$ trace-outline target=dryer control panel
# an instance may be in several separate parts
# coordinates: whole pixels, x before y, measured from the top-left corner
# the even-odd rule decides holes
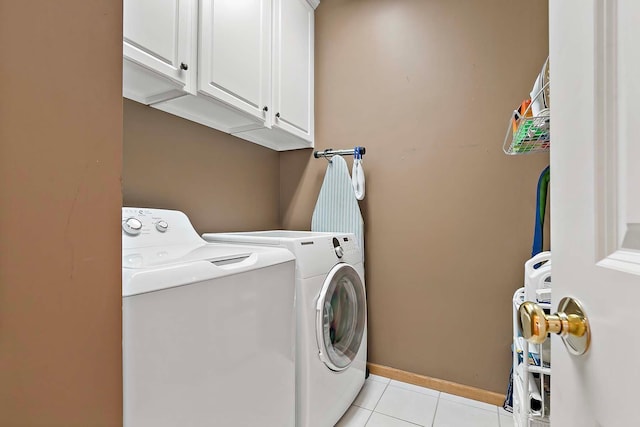
[[[355,236],[351,234],[345,234],[343,235],[336,235],[332,240],[333,247],[337,258],[341,261],[353,264],[360,261],[361,255],[360,249],[355,240]]]
[[[334,237],[333,240],[333,245],[335,253],[338,258],[342,258],[344,254],[344,249],[341,247],[339,239]]]
[[[345,235],[337,235],[334,239],[334,248],[336,239],[339,244],[343,249],[345,253],[350,252],[358,251],[359,249],[355,239],[354,235],[347,234]]]

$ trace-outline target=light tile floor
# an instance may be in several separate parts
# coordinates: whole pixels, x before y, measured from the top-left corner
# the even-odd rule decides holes
[[[514,427],[512,414],[499,407],[426,388],[405,383],[374,375],[370,375],[353,404],[335,427],[413,427],[417,426],[436,427]]]

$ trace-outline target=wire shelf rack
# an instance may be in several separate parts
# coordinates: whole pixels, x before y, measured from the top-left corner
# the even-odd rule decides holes
[[[550,150],[550,115],[541,115],[533,117],[521,117],[512,119],[514,124],[509,123],[503,146],[504,153],[510,155],[529,154],[537,152],[545,152]],[[519,114],[514,111],[514,117]]]
[[[504,154],[511,155],[529,154],[537,152],[545,152],[550,150],[550,87],[548,58],[536,82],[539,86],[535,87],[530,101],[518,110],[514,110],[509,120],[503,146]]]

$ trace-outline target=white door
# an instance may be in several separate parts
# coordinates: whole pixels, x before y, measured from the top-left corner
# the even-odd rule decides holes
[[[640,138],[634,126],[640,92],[640,2],[636,0],[550,0],[550,49],[552,114],[551,129],[551,244],[553,255],[553,307],[562,297],[571,296],[582,302],[592,330],[591,347],[583,356],[570,355],[557,335],[552,337],[552,360],[551,421],[553,427],[611,427],[640,425],[638,390],[640,375],[637,358],[640,353],[638,326],[640,286]]]
[[[200,32],[199,92],[208,95],[255,117],[262,121],[266,119],[270,106],[271,30],[271,0],[200,0]]]
[[[192,87],[195,83],[196,34],[197,16],[197,0],[124,0],[123,5],[123,28],[124,40],[123,53],[126,58],[171,80],[186,91],[192,91]]]
[[[273,86],[274,108],[274,125],[300,138],[313,143],[314,127],[314,10],[305,0],[274,0],[274,65]]]

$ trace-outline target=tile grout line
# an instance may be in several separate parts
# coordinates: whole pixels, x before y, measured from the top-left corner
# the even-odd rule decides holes
[[[446,401],[462,405],[469,407],[473,407],[473,408],[486,411],[491,412],[492,410],[471,404],[460,401],[456,399],[444,398]],[[461,396],[462,399],[472,400],[474,399],[462,398]],[[494,407],[498,408],[500,407],[496,406]],[[442,393],[442,391],[440,395],[441,397]],[[482,403],[484,402],[479,402]]]
[[[374,412],[375,411],[371,410],[369,416],[368,416],[366,421],[365,422],[363,427],[367,427],[366,426],[369,422],[371,418],[371,417]],[[364,409],[363,407],[362,409]]]
[[[381,399],[388,387],[391,381],[390,379],[385,385],[385,387],[379,398],[371,411],[371,412],[368,417],[364,427],[368,424],[374,412],[377,405]]]
[[[372,416],[375,411],[375,407],[376,407],[379,401],[386,390],[390,382],[390,379],[385,385],[383,392],[371,411],[364,425],[364,427],[368,424]],[[374,380],[372,379],[372,381],[376,381]]]
[[[389,383],[389,386],[395,389],[398,389],[406,391],[411,391],[411,392],[423,395],[432,397],[439,398],[442,392],[439,391],[434,389],[430,389],[425,387],[423,387],[429,390],[434,391],[437,393],[437,397],[430,393],[427,393],[408,388],[403,387]],[[406,383],[401,383],[404,384],[412,385],[414,384]]]
[[[422,427],[430,427],[420,424],[416,423],[384,413],[376,411],[375,410],[380,401],[387,390],[389,386],[403,390],[412,392],[418,394],[433,397],[427,394],[422,393],[411,390],[404,389],[400,387],[392,386],[390,380],[386,385],[384,390],[373,409],[371,414],[369,418],[370,419],[374,412],[397,420],[417,426]],[[440,392],[438,392],[438,396],[437,401],[438,403],[440,395]],[[369,420],[367,420],[367,424],[368,422]],[[437,409],[437,402],[436,406]],[[434,417],[435,419],[435,412]],[[365,426],[366,427],[366,423]]]
[[[374,412],[384,416],[404,422],[413,425],[423,427],[435,427],[435,421],[439,405],[441,399],[470,408],[491,412],[491,410],[461,401],[454,399],[442,398],[442,392],[438,391],[436,406],[431,423],[432,424],[426,425],[418,424],[395,416],[380,412],[376,410],[382,398],[390,386],[396,389],[404,390],[427,396],[436,397],[428,393],[422,393],[418,391],[404,388],[391,384],[392,380],[389,378],[387,382],[377,381],[372,379],[371,382],[378,382],[385,385],[383,391],[373,407],[365,423],[365,427],[370,422]],[[497,427],[501,427],[502,422],[501,421],[500,407],[494,404],[495,410],[495,414],[497,415],[498,419]],[[366,408],[353,404],[352,405],[366,410]]]
[[[434,427],[436,416],[438,409],[442,393],[440,391],[440,395],[439,393],[438,397],[436,404],[436,407],[433,416],[432,420],[431,425],[430,427]]]
[[[372,415],[374,412],[381,415],[407,423],[413,425],[421,427],[428,427],[421,424],[417,424],[413,422],[400,418],[387,414],[379,412],[373,411],[372,410]],[[370,418],[372,416],[371,414]],[[365,426],[366,427],[366,423]]]
[[[386,390],[387,387],[390,382],[388,383],[386,383],[383,392],[380,397],[376,402],[376,403],[372,409],[370,410],[366,408],[355,403],[352,403],[351,406],[356,406],[356,407],[371,411],[372,412],[373,412],[379,401]],[[371,380],[373,381],[372,382],[382,383],[383,382]],[[361,391],[359,392],[362,392],[362,388]],[[364,389],[364,384],[363,387]]]
[[[385,387],[383,391],[377,401],[372,410],[372,413],[376,411],[375,410],[377,406],[382,398],[382,397],[386,391],[390,383],[390,380],[386,385],[385,383]]]

